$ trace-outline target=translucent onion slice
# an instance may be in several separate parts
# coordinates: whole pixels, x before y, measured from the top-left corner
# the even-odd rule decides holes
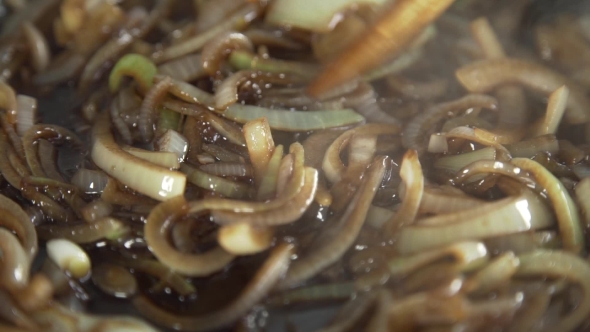
[[[212,216],[217,223],[224,224],[247,223],[258,227],[267,226],[271,226],[287,224],[298,220],[308,208],[313,201],[317,191],[318,173],[314,168],[305,167],[305,182],[299,193],[298,193],[283,205],[277,208],[255,213],[236,213],[222,210],[212,211]],[[284,191],[276,198],[280,198],[288,194],[288,191]]]
[[[473,209],[423,219],[418,221],[416,225],[405,227],[399,233],[397,247],[400,253],[407,254],[419,252],[463,240],[478,240],[496,236],[504,235],[549,227],[552,223],[551,215],[545,206],[537,201],[523,196],[508,198]]]
[[[256,55],[251,52],[242,50],[237,50],[232,52],[229,58],[229,62],[234,68],[244,70],[249,69],[278,74],[291,74],[296,75],[305,80],[310,80],[318,69],[317,65],[303,62],[280,60]]]
[[[220,270],[233,260],[234,256],[228,253],[220,247],[216,247],[206,252],[197,254],[191,253],[186,253],[179,251],[170,244],[168,240],[171,224],[186,214],[188,209],[188,205],[183,196],[177,196],[158,205],[152,209],[149,215],[144,228],[145,240],[155,257],[162,263],[178,273],[189,276],[206,276]]]
[[[30,260],[32,262],[38,250],[37,235],[35,227],[27,213],[22,209],[20,205],[11,199],[3,195],[0,195],[0,210],[4,218],[0,220],[0,226],[5,228],[14,232],[20,241],[22,246]]]
[[[274,150],[268,162],[266,170],[262,179],[259,186],[257,193],[257,200],[262,201],[269,199],[275,196],[277,189],[277,185],[280,165],[283,157],[284,149],[282,145],[279,145],[274,148]],[[306,155],[307,157],[307,150]]]
[[[577,201],[581,209],[582,216],[584,221],[584,225],[586,229],[590,228],[590,200],[587,198],[590,197],[590,177],[583,178],[576,186],[575,191]]]
[[[4,109],[6,113],[6,118],[8,123],[12,125],[16,123],[17,119],[17,112],[18,106],[16,98],[16,94],[10,85],[0,81],[0,108]]]
[[[173,169],[179,169],[180,165],[179,159],[176,153],[165,151],[151,151],[133,147],[129,146],[123,146],[122,150],[132,155],[141,159],[162,167]]]
[[[247,122],[243,127],[244,136],[246,141],[246,146],[248,149],[250,160],[254,170],[254,178],[256,183],[260,185],[266,171],[275,147],[270,127],[266,118],[261,118]]]
[[[340,155],[343,150],[349,143],[352,137],[356,135],[394,135],[399,133],[401,129],[399,125],[385,124],[367,124],[347,131],[338,136],[327,149],[322,164],[322,168],[328,181],[335,183],[341,180],[346,168],[340,157]]]
[[[446,192],[433,188],[425,187],[420,206],[420,213],[429,213],[436,214],[451,213],[478,207],[478,206],[486,204],[486,202],[464,194]]]
[[[499,117],[498,121],[501,126],[517,127],[523,125],[526,120],[527,113],[526,106],[526,99],[521,87],[510,85],[500,87],[496,92],[500,107],[499,110]],[[472,35],[487,59],[498,59],[507,57],[497,36],[487,18],[481,17],[472,22],[470,26]]]
[[[25,37],[29,46],[29,52],[31,52],[32,65],[36,72],[40,72],[46,69],[50,62],[50,58],[51,54],[47,40],[45,38],[38,28],[33,25],[32,23],[27,21],[28,22],[24,22],[22,26]]]
[[[234,322],[245,314],[268,294],[288,269],[292,252],[292,245],[280,244],[273,249],[269,257],[257,272],[241,293],[229,304],[225,307],[216,311],[196,317],[182,316],[165,311],[159,308],[143,296],[134,299],[133,303],[136,309],[144,316],[161,325],[181,331],[207,331],[221,328]]]
[[[153,127],[156,109],[167,94],[168,90],[171,85],[171,82],[169,78],[165,78],[154,84],[146,92],[146,93],[141,105],[138,118],[137,125],[142,138],[146,142],[152,138],[153,134]]]
[[[69,273],[73,277],[77,279],[83,278],[90,273],[91,267],[91,262],[89,257],[85,251],[75,243],[65,239],[54,239],[47,242],[47,255],[63,270]]]
[[[214,98],[211,94],[205,91],[200,89],[193,85],[180,80],[169,77],[171,84],[169,88],[168,92],[184,101],[193,103],[200,104],[211,107],[213,106]],[[165,78],[159,75],[155,77],[155,82],[159,82],[161,80]]]
[[[587,277],[590,273],[590,267],[586,261],[579,257],[567,252],[556,250],[555,251],[538,249],[530,253],[518,256],[520,264],[515,276],[530,277],[541,277],[564,278],[571,282],[578,284],[581,288],[583,295],[582,299],[575,309],[561,317],[555,325],[547,328],[547,330],[556,331],[573,331],[583,323],[590,313],[590,281]]]
[[[72,184],[73,184],[81,190],[86,193],[91,194],[101,193],[107,185],[108,180],[108,176],[104,172],[100,171],[92,170],[81,168],[74,175],[71,180]]]
[[[547,152],[551,154],[556,154],[559,150],[559,143],[554,134],[549,134],[545,135],[538,136],[534,138],[510,144],[504,145],[513,157],[518,158],[530,158],[541,152]]]
[[[189,54],[158,66],[158,72],[163,75],[170,77],[181,82],[190,82],[208,75],[202,67],[201,54]]]
[[[433,153],[447,153],[449,148],[447,140],[445,136],[440,134],[441,133],[433,133],[430,137],[427,149],[428,152]]]
[[[532,137],[549,134],[555,134],[563,116],[568,102],[569,91],[568,87],[564,85],[551,93],[548,100],[545,117],[543,119],[538,125],[534,125],[529,131],[529,135]]]
[[[197,52],[210,41],[221,33],[233,30],[240,30],[248,26],[250,22],[257,18],[261,11],[259,5],[254,3],[247,3],[220,24],[217,24],[209,29],[194,36],[180,43],[168,47],[161,51],[157,51],[152,57],[156,62],[160,63],[174,59],[188,54]]]
[[[0,269],[0,281],[5,288],[11,292],[15,292],[26,287],[29,282],[29,273],[31,265],[31,261],[28,254],[19,242],[18,238],[5,228],[0,228],[0,250],[2,253],[2,269]]]
[[[214,76],[220,68],[222,60],[233,50],[245,50],[252,51],[254,50],[254,46],[247,36],[241,33],[232,31],[227,32],[222,32],[203,46],[202,57],[202,66],[207,73],[211,76]]]
[[[512,158],[508,150],[502,145],[496,141],[494,137],[486,134],[479,128],[472,128],[464,126],[454,128],[444,135],[448,138],[461,138],[487,146],[496,148],[497,159],[509,161]]]
[[[559,228],[562,238],[564,248],[575,253],[579,253],[584,247],[584,236],[580,221],[579,213],[575,203],[564,186],[553,174],[540,164],[533,160],[522,158],[516,158],[512,160],[513,164],[530,173],[534,176],[538,184],[547,190],[547,194],[553,205],[557,219]]]
[[[480,242],[459,242],[448,246],[419,253],[406,257],[396,257],[389,260],[387,264],[388,269],[392,276],[399,277],[405,277],[417,270],[434,262],[444,259],[452,258],[452,263],[457,272],[467,272],[472,271],[486,264],[489,259],[489,253],[484,244]]]
[[[385,171],[387,157],[376,157],[368,170],[358,191],[347,208],[343,213],[335,222],[332,227],[327,229],[317,241],[315,248],[309,250],[307,255],[299,258],[292,266],[285,278],[280,282],[279,287],[283,289],[293,287],[315,275],[328,266],[339,260],[355,241],[366,219],[366,216],[377,189],[380,185]]]
[[[296,3],[286,0],[277,0],[270,8],[265,18],[265,22],[269,24],[281,26],[289,26],[315,32],[327,32],[333,29],[334,25],[339,21],[338,18],[339,13],[351,6],[361,3],[376,4],[385,4],[386,0],[340,0],[325,2],[319,2],[311,0],[304,0]]]
[[[444,170],[450,172],[454,174],[460,171],[461,169],[474,162],[486,160],[496,160],[496,149],[490,147],[486,147],[472,152],[462,153],[457,155],[447,156],[442,157],[437,159],[434,163],[434,167],[438,169]]]
[[[182,164],[180,167],[180,171],[186,174],[188,181],[201,188],[221,194],[226,197],[233,198],[246,198],[250,196],[251,189],[249,185],[240,182],[234,181],[210,174],[200,170],[187,164]]]
[[[109,119],[107,114],[103,114],[98,118],[94,127],[94,131],[93,135],[94,141],[91,154],[93,161],[108,174],[134,190],[157,200],[165,200],[184,193],[186,182],[186,176],[182,173],[174,171],[155,165],[133,156],[121,149],[116,143],[110,131],[109,124]]]
[[[318,130],[351,125],[364,121],[364,117],[349,109],[325,111],[318,111],[308,112],[281,110],[264,108],[248,105],[235,104],[228,107],[221,115],[226,118],[239,123],[243,123],[263,117],[267,119],[271,129],[294,132]]]
[[[420,162],[418,158],[418,154],[416,150],[408,150],[404,155],[400,169],[400,176],[406,188],[404,197],[401,206],[394,216],[387,221],[384,226],[385,232],[390,235],[396,232],[402,227],[413,223],[418,213],[423,194],[425,181]]]
[[[481,294],[487,293],[506,285],[516,272],[520,263],[519,259],[513,254],[515,253],[509,251],[498,256],[487,265],[475,273],[466,280],[464,284],[464,288],[467,292]]]
[[[243,163],[221,162],[214,162],[213,162],[199,166],[200,169],[204,171],[213,175],[222,176],[248,177],[252,177],[253,171],[251,166]],[[282,154],[282,145],[281,147],[281,156]],[[272,172],[269,170],[267,174]],[[275,154],[273,152],[273,157]]]
[[[367,213],[366,223],[372,227],[376,229],[382,229],[383,225],[395,215],[395,212],[385,208],[373,205],[371,205]]]
[[[429,133],[427,131],[436,126],[441,121],[450,115],[456,115],[471,108],[480,107],[495,110],[497,107],[497,100],[490,96],[486,95],[470,94],[458,99],[438,104],[429,108],[412,119],[406,126],[403,133],[402,140],[404,147],[415,149],[420,153],[424,153],[425,147],[423,143]]]
[[[219,229],[218,236],[218,242],[220,246],[228,252],[235,255],[249,255],[258,253],[268,249],[271,245],[274,237],[274,233],[271,228],[261,227],[256,227],[246,222],[242,222],[223,226]]]
[[[581,88],[576,84],[561,74],[546,67],[526,60],[506,58],[504,59],[497,59],[485,60],[472,63],[460,68],[456,72],[456,76],[459,81],[465,88],[471,92],[482,93],[488,92],[498,86],[508,83],[519,83],[531,89],[548,95],[564,85],[569,88],[570,94],[567,103],[568,107],[565,114],[565,118],[568,123],[577,124],[588,122],[590,119],[590,112],[588,112],[587,107],[590,102]]]
[[[157,150],[163,152],[169,152],[174,154],[179,162],[183,162],[185,159],[188,152],[188,141],[186,137],[176,131],[172,129],[168,129],[158,138],[154,144]]]
[[[61,238],[77,243],[82,244],[95,242],[102,239],[106,239],[113,240],[117,239],[129,231],[129,230],[122,221],[111,217],[107,217],[96,221],[93,223],[86,223],[74,225],[52,224],[45,224],[38,226],[37,232],[40,238],[46,240]]]

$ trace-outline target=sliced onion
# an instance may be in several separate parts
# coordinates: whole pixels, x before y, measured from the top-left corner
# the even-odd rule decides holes
[[[490,254],[483,243],[479,242],[459,242],[448,246],[418,253],[407,257],[398,257],[390,259],[387,264],[389,272],[396,277],[405,277],[417,270],[439,260],[444,259],[452,258],[453,267],[458,272],[468,272],[477,269],[488,262]]]
[[[179,169],[180,165],[179,159],[176,153],[171,152],[167,151],[151,151],[132,147],[128,146],[123,146],[122,150],[132,155],[141,159],[162,167],[173,169]],[[105,183],[106,186],[106,180]]]
[[[549,97],[545,116],[541,123],[531,128],[529,135],[533,137],[548,134],[555,134],[563,116],[568,102],[569,91],[568,87],[564,85],[559,88],[550,94]]]
[[[17,112],[18,106],[16,98],[16,94],[10,85],[0,81],[0,108],[4,109],[6,113],[6,118],[8,123],[12,125],[17,122]]]
[[[256,227],[246,222],[242,222],[223,226],[219,229],[218,238],[219,245],[228,252],[235,255],[249,255],[258,253],[268,249],[271,245],[274,237],[274,233],[271,228],[266,228]]]
[[[251,52],[241,50],[237,50],[232,52],[229,58],[229,62],[234,68],[244,70],[248,69],[279,74],[293,74],[305,80],[311,79],[316,71],[318,70],[317,65],[304,62],[281,60],[256,55]]]
[[[23,289],[28,283],[31,264],[28,254],[21,245],[17,237],[12,234],[12,232],[4,228],[0,228],[0,249],[3,255],[3,267],[0,273],[0,280],[5,289],[11,292],[18,292],[19,289]]]
[[[199,51],[207,43],[221,33],[235,29],[238,30],[245,27],[253,20],[259,16],[260,9],[257,3],[248,3],[222,22],[201,33],[182,42],[157,52],[153,56],[154,60],[160,63],[170,60],[192,53]]]
[[[537,250],[530,253],[519,256],[520,264],[516,276],[531,277],[537,276],[542,277],[565,278],[569,281],[579,285],[583,294],[583,298],[576,308],[569,313],[564,315],[555,325],[550,327],[549,330],[556,331],[574,331],[587,318],[590,313],[590,282],[587,277],[590,273],[590,268],[585,260],[579,257],[567,252],[557,250],[553,251],[549,250]]]
[[[485,202],[464,194],[459,191],[459,193],[451,192],[446,192],[440,189],[436,189],[431,187],[425,187],[420,207],[420,213],[431,213],[435,214],[448,213],[471,209],[485,204]]]
[[[462,153],[457,155],[447,156],[442,157],[438,159],[434,162],[434,167],[438,169],[444,170],[454,174],[460,171],[461,169],[474,162],[486,160],[496,160],[496,150],[491,147],[487,147],[472,152]]]
[[[254,177],[257,184],[260,184],[263,178],[274,149],[275,147],[268,121],[264,118],[253,120],[244,124],[243,129],[250,158],[254,171]]]
[[[158,200],[165,200],[184,193],[186,181],[186,176],[182,173],[170,170],[147,162],[131,155],[122,150],[116,143],[110,131],[108,119],[108,114],[102,114],[97,120],[93,133],[94,139],[91,155],[94,162],[108,174],[133,189],[145,195]]]
[[[267,167],[259,186],[257,193],[257,200],[262,201],[269,199],[275,196],[278,187],[278,183],[279,173],[281,162],[283,157],[283,153],[284,149],[282,145],[277,145],[274,149],[272,154],[268,162]],[[304,147],[304,151],[306,151],[306,158],[307,156],[307,152]]]
[[[387,2],[384,0],[340,0],[325,2],[321,2],[306,0],[296,3],[286,0],[279,0],[272,4],[265,18],[265,22],[273,25],[293,27],[316,32],[328,32],[341,20],[340,13],[359,3],[375,4],[380,5]]]
[[[166,95],[171,84],[170,79],[164,78],[147,90],[146,94],[142,102],[137,125],[140,133],[144,141],[148,141],[153,135],[153,127],[156,108]]]
[[[531,89],[548,95],[565,84],[570,90],[565,118],[568,123],[574,124],[578,124],[586,122],[590,120],[590,114],[587,110],[586,105],[590,104],[590,100],[585,95],[583,91],[578,85],[562,75],[544,66],[529,61],[509,58],[479,61],[469,64],[457,70],[456,75],[459,81],[465,88],[471,92],[484,93],[491,90],[500,85],[508,83],[519,83]]]
[[[162,135],[158,138],[154,144],[158,151],[166,152],[170,152],[176,155],[178,161],[181,162],[185,159],[188,152],[188,142],[186,138],[175,130],[169,129]]]
[[[89,203],[80,209],[80,213],[82,217],[86,222],[91,223],[109,216],[113,211],[113,206],[109,203],[101,199],[97,199]]]
[[[437,123],[449,116],[449,114],[455,115],[470,108],[481,107],[495,110],[497,107],[497,100],[491,96],[471,94],[455,100],[438,104],[427,109],[427,110],[413,118],[406,126],[402,138],[403,147],[414,149],[421,153],[425,150],[423,142],[429,133],[427,131],[434,127]]]
[[[24,22],[22,26],[25,38],[26,38],[29,45],[29,50],[31,54],[32,65],[36,72],[41,72],[45,70],[49,64],[51,53],[47,41],[43,35],[32,23],[27,21],[28,22]]]
[[[586,229],[590,228],[590,200],[586,199],[590,196],[590,177],[583,178],[576,186],[575,191],[577,201],[582,211],[581,211],[584,223]]]
[[[538,183],[547,191],[547,194],[553,205],[556,214],[564,248],[575,253],[579,253],[584,247],[584,237],[579,218],[579,213],[575,203],[562,183],[550,172],[544,167],[538,163],[532,160],[523,158],[516,158],[511,161],[517,166],[533,175]]]
[[[467,292],[472,293],[483,294],[505,286],[516,272],[520,263],[519,259],[515,256],[513,252],[508,251],[498,256],[486,266],[468,278],[464,285],[464,288]]]
[[[400,231],[397,246],[400,253],[407,254],[419,252],[463,240],[478,240],[486,238],[544,228],[552,225],[552,219],[545,206],[534,200],[529,199],[525,196],[520,197],[508,198],[476,208],[459,212],[427,218],[418,221],[417,225],[405,227]]]
[[[252,51],[254,50],[254,46],[250,40],[244,34],[232,31],[227,32],[223,32],[208,42],[203,46],[202,57],[202,66],[207,73],[212,76],[216,74],[221,65],[221,60],[233,50],[245,50]]]
[[[395,212],[385,208],[373,205],[371,205],[367,213],[366,223],[372,227],[376,229],[381,229],[386,222],[392,218],[395,214]]]
[[[238,100],[238,92],[241,85],[247,82],[259,82],[279,84],[286,84],[298,81],[297,79],[291,75],[268,73],[261,72],[253,70],[242,70],[233,74],[221,82],[221,84],[217,87],[215,95],[215,108],[219,110],[224,110],[229,106],[236,103]]]
[[[448,152],[448,148],[449,149],[447,140],[445,136],[440,134],[441,133],[434,133],[432,134],[431,134],[427,149],[428,152],[433,153],[444,153]]]
[[[47,255],[63,270],[69,273],[73,277],[77,279],[83,278],[90,273],[91,267],[91,262],[89,257],[85,251],[78,245],[66,239],[54,239],[47,242]]]
[[[322,164],[322,168],[328,180],[333,183],[340,181],[345,171],[346,167],[341,160],[340,155],[343,150],[349,143],[352,137],[356,135],[393,135],[398,134],[401,128],[397,125],[385,124],[368,124],[366,125],[360,126],[342,133],[328,148],[324,156]]]
[[[175,79],[168,77],[171,83],[171,85],[168,92],[173,95],[187,102],[205,105],[212,108],[214,99],[212,95],[207,92],[202,90],[191,84]],[[155,77],[155,83],[166,78],[167,77],[159,75]]]
[[[33,97],[22,95],[17,95],[16,99],[18,107],[18,111],[16,115],[17,120],[16,125],[16,129],[19,136],[23,136],[25,132],[31,128],[36,123],[37,117],[37,100]]]
[[[158,72],[163,75],[168,76],[179,81],[188,82],[204,77],[207,75],[205,71],[202,67],[201,54],[189,54],[158,66]]]
[[[62,238],[72,242],[81,244],[92,243],[102,239],[116,240],[124,234],[128,232],[129,230],[121,220],[109,217],[98,220],[92,224],[86,223],[75,225],[51,224],[43,224],[39,226],[37,230],[40,238],[45,240],[58,239]]]
[[[240,182],[234,181],[210,174],[188,165],[189,164],[181,164],[180,170],[187,176],[187,180],[201,188],[215,192],[231,198],[245,198],[249,196],[251,190],[249,185]]]
[[[518,158],[530,158],[541,152],[546,152],[552,154],[556,154],[559,150],[559,143],[554,134],[549,134],[547,135],[538,136],[534,138],[506,145],[504,146],[510,153],[513,157]]]
[[[416,150],[408,150],[404,155],[400,169],[400,175],[406,188],[404,197],[401,206],[394,216],[385,223],[384,228],[386,233],[390,235],[395,233],[402,227],[413,223],[418,213],[423,194],[425,181],[421,166],[418,158],[418,154]]]
[[[303,186],[298,193],[283,205],[277,208],[260,211],[256,213],[237,213],[226,211],[212,211],[212,216],[217,223],[224,224],[247,223],[259,227],[282,225],[296,221],[305,213],[313,201],[317,189],[318,175],[316,170],[306,166],[304,177],[305,181]],[[277,199],[282,199],[290,193],[286,189],[277,195]]]
[[[228,107],[221,115],[226,118],[239,123],[243,123],[260,118],[266,118],[271,128],[272,129],[292,132],[318,130],[350,125],[364,121],[363,117],[352,110],[348,109],[329,111],[320,111],[304,112],[270,109],[247,105],[234,104]]]
[[[328,266],[339,260],[355,241],[361,228],[365,221],[366,215],[376,191],[382,180],[385,169],[386,157],[377,157],[370,167],[357,193],[345,211],[335,222],[332,227],[328,228],[316,245],[307,255],[300,258],[294,263],[284,279],[280,283],[279,287],[283,289],[293,287],[315,275]]]
[[[101,193],[104,189],[108,181],[108,176],[104,172],[100,171],[93,170],[81,168],[74,175],[71,180],[72,184],[79,188],[84,192],[88,194],[92,194]]]
[[[251,177],[253,174],[253,170],[251,166],[243,163],[221,162],[214,162],[213,162],[199,166],[200,169],[204,171],[213,175],[219,176],[242,177]],[[282,147],[281,149],[281,157],[282,155]]]

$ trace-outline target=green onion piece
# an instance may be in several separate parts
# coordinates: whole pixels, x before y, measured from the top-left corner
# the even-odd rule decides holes
[[[229,57],[229,62],[235,69],[254,69],[274,73],[295,74],[305,78],[313,78],[317,73],[319,68],[315,65],[299,62],[274,59],[269,59],[260,57],[248,51],[242,50],[234,50]]]
[[[181,118],[181,114],[177,112],[171,110],[165,107],[159,107],[159,114],[158,121],[156,127],[157,136],[164,134],[169,128],[178,132],[179,128]]]
[[[250,187],[246,184],[233,181],[224,178],[209,174],[197,168],[192,167],[186,164],[181,164],[180,170],[187,175],[187,180],[192,183],[201,188],[218,193],[230,198],[245,198],[249,196],[250,192]]]
[[[123,76],[132,76],[138,83],[143,91],[147,91],[152,86],[154,77],[157,71],[157,68],[151,60],[142,55],[136,54],[127,54],[120,59],[115,65],[111,71],[109,78],[109,88],[111,92],[117,91],[120,87]]]
[[[224,117],[239,123],[243,123],[263,117],[267,118],[269,124],[271,129],[294,132],[326,129],[350,125],[364,121],[364,117],[350,109],[323,111],[311,111],[307,112],[270,109],[249,105],[234,104],[228,107],[225,111],[219,114]]]

